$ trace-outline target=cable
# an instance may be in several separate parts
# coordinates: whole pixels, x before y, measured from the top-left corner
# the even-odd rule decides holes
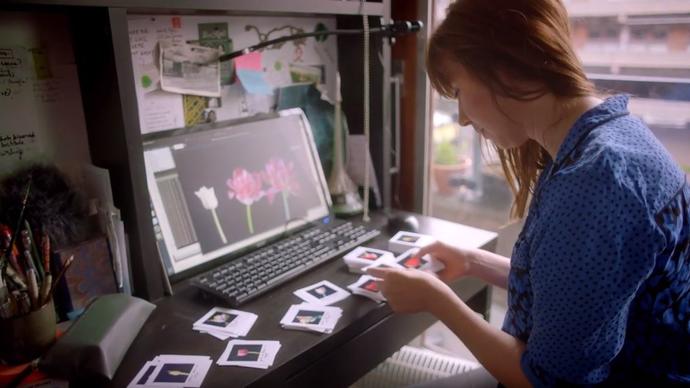
[[[363,207],[363,222],[370,222],[369,213],[369,182],[370,142],[370,108],[369,104],[370,96],[370,74],[369,69],[370,53],[369,49],[370,35],[368,15],[362,14],[364,34],[363,32],[364,47],[363,60],[364,65],[363,72],[363,89],[364,87],[363,103],[365,146],[364,180]]]

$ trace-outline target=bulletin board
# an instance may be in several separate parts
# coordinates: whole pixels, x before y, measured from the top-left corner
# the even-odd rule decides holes
[[[189,44],[215,48],[226,53],[283,36],[326,29],[331,31],[336,27],[335,17],[291,17],[148,15],[130,15],[128,19],[131,54],[139,114],[139,121],[142,134],[196,125],[205,122],[233,119],[271,111],[276,107],[276,88],[312,81],[318,85],[324,99],[330,99],[335,95],[337,64],[337,42],[335,36],[300,39],[271,46],[254,53],[220,65],[220,94],[219,98],[168,92],[161,89],[160,52],[161,42],[176,44]]]

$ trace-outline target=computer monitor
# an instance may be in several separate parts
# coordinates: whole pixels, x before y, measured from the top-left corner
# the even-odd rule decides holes
[[[291,109],[270,115],[210,124],[203,129],[180,130],[145,138],[144,149],[147,180],[154,217],[154,226],[160,255],[169,275],[177,277],[193,270],[212,266],[211,262],[223,262],[252,247],[257,246],[310,223],[328,218],[331,204],[326,183],[308,121],[300,109]]]

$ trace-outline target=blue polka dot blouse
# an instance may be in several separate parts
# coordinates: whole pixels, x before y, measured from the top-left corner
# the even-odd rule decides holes
[[[632,386],[665,386],[690,382],[690,189],[682,172],[646,126],[627,112],[627,95],[612,96],[579,118],[562,144],[555,159],[546,166],[538,181],[525,224],[512,253],[508,292],[508,310],[502,330],[527,343],[520,365],[534,386],[583,385]]]

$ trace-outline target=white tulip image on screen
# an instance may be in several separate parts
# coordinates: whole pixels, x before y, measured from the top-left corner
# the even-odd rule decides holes
[[[211,211],[217,230],[223,243],[223,244],[227,244],[227,240],[219,221],[218,217],[216,213],[216,209],[218,206],[218,201],[213,187],[209,188],[203,186],[197,191],[195,191],[195,195],[200,199],[204,208]]]

